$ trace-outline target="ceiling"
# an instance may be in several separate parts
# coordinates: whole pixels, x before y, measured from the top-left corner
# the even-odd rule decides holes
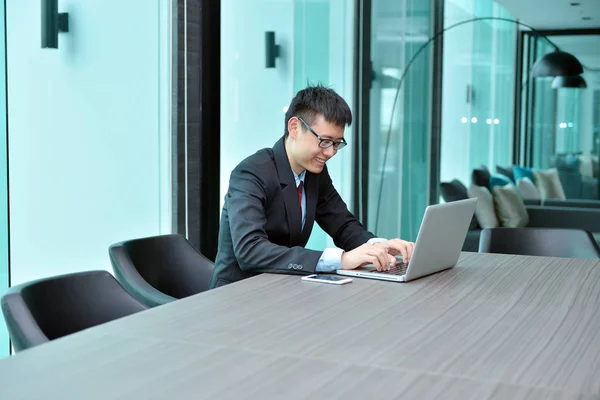
[[[600,29],[600,0],[494,0],[506,8],[516,19],[539,30],[563,30]],[[576,56],[584,66],[589,68],[600,69],[600,35],[580,35],[558,36],[552,35],[549,39],[563,50]],[[583,17],[589,17],[589,20],[584,20]]]
[[[522,22],[540,30],[569,29],[600,28],[600,0],[497,0],[495,1],[503,6],[516,18]],[[589,17],[589,20],[583,20],[582,17]],[[572,7],[571,3],[579,3]]]
[[[429,29],[431,16],[430,3],[425,1],[410,0],[377,0],[373,3],[373,24],[375,40],[381,48],[380,56],[387,60],[384,64],[389,65],[398,65],[403,54],[399,51],[392,51],[390,47],[406,41],[419,42],[425,42],[430,34]],[[493,0],[505,8],[518,20],[539,30],[592,29],[600,29],[600,0]],[[573,54],[588,68],[600,69],[600,34],[587,35],[551,36],[551,40],[563,50]],[[476,9],[475,4],[478,0],[450,0],[458,7],[469,7]],[[485,64],[489,63],[489,59],[475,60],[465,57],[468,62]],[[406,19],[405,10],[408,1],[410,1],[410,16]],[[590,17],[590,20],[582,20],[583,16]],[[576,6],[571,6],[571,3],[580,3]],[[465,11],[466,16],[470,11]]]

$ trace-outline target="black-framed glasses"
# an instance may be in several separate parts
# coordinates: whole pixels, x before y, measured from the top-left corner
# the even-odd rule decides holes
[[[332,146],[336,151],[346,146],[347,142],[342,138],[341,140],[337,141],[332,140],[323,138],[316,133],[301,117],[297,117],[305,126],[311,133],[319,139],[319,147],[324,148],[328,148]]]

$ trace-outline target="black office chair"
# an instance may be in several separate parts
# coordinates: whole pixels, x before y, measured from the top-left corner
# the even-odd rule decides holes
[[[584,230],[553,228],[494,228],[482,230],[480,238],[479,252],[542,256],[575,258],[600,259],[600,249],[593,236],[590,232]]]
[[[9,288],[0,301],[4,317],[14,349],[18,352],[79,331],[147,309],[126,292],[113,276],[106,271],[90,271],[52,277],[29,282]]]
[[[115,275],[128,292],[145,305],[152,307],[164,304],[208,290],[214,268],[214,264],[195,249],[182,235],[170,234],[126,241],[109,246],[109,254]]]

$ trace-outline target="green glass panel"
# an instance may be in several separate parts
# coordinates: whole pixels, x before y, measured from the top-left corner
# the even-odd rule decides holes
[[[556,117],[557,91],[551,88],[551,78],[535,78],[533,84],[535,88],[533,108],[533,119],[531,140],[532,154],[532,166],[538,168],[548,168],[553,165],[552,157],[555,149],[555,131]],[[555,49],[545,39],[537,40],[537,50],[535,54],[535,61]]]
[[[431,87],[431,45],[420,53],[408,70],[406,69],[411,59],[432,34],[432,2],[402,1],[374,1],[372,8],[371,57],[373,64],[374,76],[370,96],[369,169],[369,187],[368,228],[378,236],[390,238],[399,237],[409,240],[415,240],[428,199]],[[401,77],[406,71],[406,76],[400,89],[398,85]]]
[[[441,181],[459,180],[467,186],[471,183],[471,173],[474,168],[484,165],[494,174],[497,166],[506,166],[512,164],[513,117],[515,66],[515,37],[516,25],[507,21],[489,19],[469,22],[449,30],[444,35],[441,153],[440,168]],[[515,19],[508,11],[492,0],[471,1],[465,0],[445,0],[445,28],[457,23],[481,17]]]
[[[354,36],[353,15],[354,9],[352,3],[346,0],[295,0],[293,6],[293,94],[309,85],[321,84],[333,89],[345,99],[352,109],[353,69],[352,49]],[[352,139],[353,126],[345,130],[345,136],[349,146],[340,152],[327,163],[330,175],[337,190],[350,208],[351,178],[349,172],[353,146]],[[334,246],[333,240],[315,223],[307,247],[316,250]]]
[[[6,78],[5,23],[5,11],[4,2],[2,2],[0,18],[0,43],[2,43],[0,51],[0,158],[0,297],[9,286],[9,271],[8,256],[9,242],[8,235],[9,231],[8,222],[8,193],[7,148],[6,93]],[[3,321],[0,325],[0,358],[9,355],[9,341],[6,326]]]
[[[294,2],[294,94],[309,85],[320,84],[327,86],[329,82],[329,40],[324,39],[329,37],[329,13],[330,7],[329,0],[314,1],[300,0]],[[327,234],[315,223],[306,247],[308,248],[320,250],[327,246]]]

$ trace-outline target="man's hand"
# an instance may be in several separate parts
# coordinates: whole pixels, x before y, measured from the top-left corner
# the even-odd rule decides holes
[[[367,264],[373,264],[378,271],[387,271],[396,264],[396,259],[388,253],[388,249],[382,246],[378,246],[373,244],[363,244],[363,245],[351,251],[342,253],[341,264],[341,268],[346,270],[350,269],[354,269]]]
[[[414,247],[414,243],[395,238],[384,242],[378,242],[373,245],[386,250],[389,255],[395,256],[402,253],[403,262],[406,263],[410,261]]]

